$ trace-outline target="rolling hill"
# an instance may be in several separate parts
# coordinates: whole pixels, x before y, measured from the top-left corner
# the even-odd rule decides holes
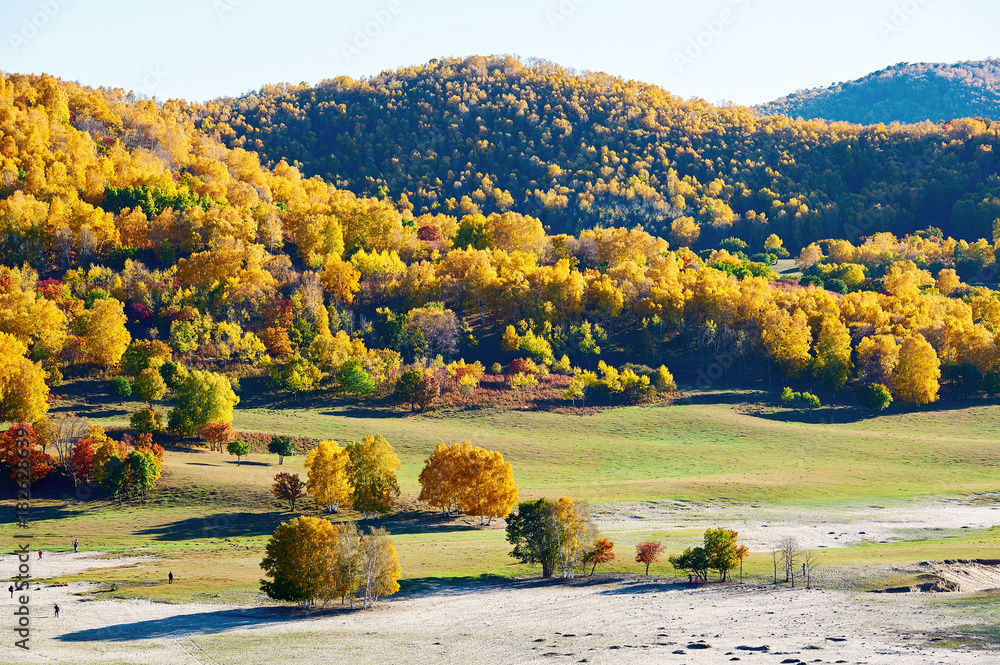
[[[537,216],[556,234],[600,226],[642,226],[666,238],[675,219],[688,216],[701,225],[704,242],[737,235],[753,242],[775,232],[794,248],[830,236],[855,239],[885,230],[904,235],[933,225],[958,238],[992,237],[999,191],[996,126],[987,121],[958,120],[942,125],[879,127],[758,116],[747,107],[717,108],[701,100],[683,100],[655,86],[598,73],[577,74],[549,63],[504,57],[474,57],[434,61],[360,80],[339,77],[312,87],[301,85],[268,86],[240,98],[216,100],[197,109],[195,118],[230,147],[256,151],[267,165],[286,160],[306,173],[362,195],[400,198],[416,215],[441,213],[457,215],[511,211]]]
[[[1000,118],[1000,60],[992,60],[951,63],[901,63],[850,82],[837,84],[830,87],[800,91],[754,109],[761,115],[785,115],[790,117],[819,118],[831,121],[846,121],[860,124],[937,122],[966,117]]]

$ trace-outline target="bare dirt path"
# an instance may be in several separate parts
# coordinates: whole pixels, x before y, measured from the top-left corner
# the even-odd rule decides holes
[[[43,603],[34,611],[31,653],[5,648],[0,653],[0,661],[16,663],[364,663],[663,663],[716,664],[737,658],[754,663],[952,663],[959,665],[998,662],[996,652],[928,648],[929,631],[947,630],[949,622],[934,594],[883,595],[766,587],[690,588],[652,579],[578,581],[573,584],[514,581],[394,600],[371,612],[318,612],[304,615],[292,609],[193,604],[165,604],[142,601],[85,601],[75,594],[88,588],[87,584],[42,588]],[[63,609],[57,620],[50,609],[55,602]]]

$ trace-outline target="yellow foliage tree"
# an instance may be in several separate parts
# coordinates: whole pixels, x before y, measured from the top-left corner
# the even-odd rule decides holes
[[[107,368],[118,364],[132,340],[126,327],[127,319],[124,313],[122,303],[116,299],[95,301],[87,319],[84,346],[88,361]]]
[[[305,462],[307,473],[307,489],[318,504],[324,506],[329,513],[337,514],[340,510],[340,506],[351,499],[351,489],[348,482],[347,469],[349,458],[347,451],[334,441],[321,441],[308,455]]]
[[[462,471],[463,490],[461,496],[461,506],[467,515],[480,517],[480,524],[489,524],[494,517],[506,517],[518,503],[518,486],[514,484],[512,465],[504,461],[503,455],[497,451],[490,451],[477,447],[468,451]]]
[[[838,392],[843,388],[853,369],[850,334],[847,328],[837,317],[824,317],[816,345],[816,356],[814,366],[814,374],[831,390]]]
[[[894,376],[899,359],[900,346],[893,337],[886,335],[880,335],[873,338],[869,337],[862,339],[857,348],[859,374],[868,383],[882,384],[892,390]]]
[[[562,576],[569,579],[573,578],[578,567],[582,565],[585,555],[597,532],[596,528],[590,515],[589,508],[585,502],[575,502],[567,497],[562,497],[554,505],[555,518],[553,528]]]
[[[363,514],[366,519],[391,510],[399,493],[396,471],[402,465],[390,443],[381,435],[368,435],[360,442],[352,442],[347,447],[349,458],[348,475],[352,490],[352,498],[353,508]]]
[[[903,401],[915,404],[927,404],[937,401],[941,374],[939,359],[934,349],[922,335],[916,335],[905,340],[899,351],[899,359],[894,377],[894,386],[896,394]]]
[[[514,485],[512,466],[505,462],[501,453],[472,446],[470,442],[459,444],[445,445],[442,441],[426,461],[419,480],[421,487],[420,500],[442,510],[443,514],[448,515],[454,510],[460,510],[471,516],[479,516],[481,524],[489,523],[495,517],[507,517],[516,505],[518,497],[518,487]]]
[[[355,294],[359,291],[361,274],[352,263],[343,261],[338,258],[329,258],[324,265],[321,276],[321,280],[325,289],[330,295],[334,303],[348,305],[352,304]]]
[[[48,397],[49,389],[45,382],[45,374],[40,363],[33,363],[26,357],[27,346],[12,335],[0,331],[0,421],[15,422],[33,422],[42,418],[48,410]]]

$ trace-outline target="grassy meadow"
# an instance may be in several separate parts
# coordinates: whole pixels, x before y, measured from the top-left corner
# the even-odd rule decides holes
[[[613,409],[586,416],[534,411],[454,410],[423,414],[367,408],[341,402],[273,405],[250,403],[237,409],[234,425],[238,430],[299,435],[346,442],[374,432],[388,437],[402,461],[400,511],[379,521],[394,535],[405,579],[404,592],[443,582],[458,583],[485,575],[512,576],[533,572],[513,563],[500,525],[480,530],[474,520],[442,519],[416,504],[419,468],[438,442],[468,441],[502,452],[513,465],[522,498],[568,496],[597,504],[665,499],[720,504],[794,505],[822,511],[824,506],[988,493],[997,487],[1000,438],[996,406],[988,403],[960,409],[943,404],[922,410],[897,411],[878,418],[861,418],[856,409],[844,406],[803,413],[771,407],[765,392],[696,393],[670,407]],[[142,547],[162,560],[131,568],[93,571],[75,579],[118,583],[117,595],[170,599],[256,599],[263,546],[275,526],[299,513],[324,514],[308,500],[291,513],[269,496],[271,477],[280,470],[305,475],[302,456],[287,458],[280,468],[274,455],[252,455],[238,466],[232,456],[200,449],[168,449],[162,479],[146,506],[118,506],[103,500],[67,501],[41,486],[32,507],[33,546],[65,551],[77,537],[85,549],[119,552]],[[1000,557],[1000,530],[964,532],[939,539],[864,545],[824,552],[824,567],[942,558]],[[605,571],[641,572],[630,551],[642,537],[661,539],[673,550],[700,541],[700,529],[607,533],[617,544],[618,560]],[[132,404],[73,404],[75,411],[105,425],[123,424]],[[766,577],[772,566],[769,553],[750,556],[746,573]],[[178,578],[172,586],[163,583],[169,570]],[[0,532],[7,537],[13,529],[6,520]],[[336,519],[357,519],[349,509]],[[658,572],[671,572],[664,562]]]

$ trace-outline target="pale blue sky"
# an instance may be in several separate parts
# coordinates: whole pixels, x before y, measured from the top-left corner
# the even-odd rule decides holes
[[[273,82],[316,82],[339,75],[362,76],[443,56],[508,53],[546,59],[580,70],[594,70],[655,83],[682,97],[700,96],[713,102],[726,99],[745,104],[765,102],[796,90],[853,79],[897,62],[943,62],[1000,56],[996,35],[1000,26],[1000,4],[992,0],[710,0],[509,0],[500,3],[477,0],[170,0],[4,0],[0,5],[0,71],[48,73],[86,84],[118,86],[160,98],[179,97],[198,101],[241,93]],[[374,36],[357,51],[352,43],[366,25]],[[373,13],[380,13],[384,27],[374,22]]]

